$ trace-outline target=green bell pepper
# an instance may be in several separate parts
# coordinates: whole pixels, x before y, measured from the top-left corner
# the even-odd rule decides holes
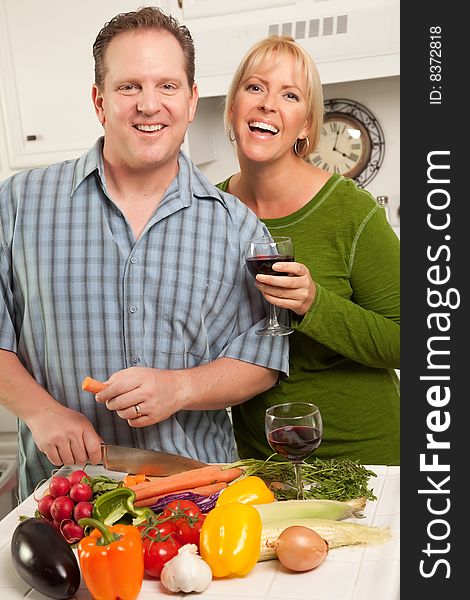
[[[132,489],[121,487],[101,494],[94,502],[92,516],[106,525],[112,525],[127,515],[129,515],[128,519],[133,525],[137,525],[145,521],[154,516],[154,512],[148,507],[138,508],[134,506],[135,494]]]

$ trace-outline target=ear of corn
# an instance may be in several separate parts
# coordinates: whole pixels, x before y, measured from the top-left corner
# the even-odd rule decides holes
[[[294,500],[278,501],[266,504],[258,504],[254,506],[260,514],[264,526],[271,523],[276,523],[282,520],[292,520],[302,518],[319,518],[335,520],[340,520],[352,517],[363,517],[362,512],[366,504],[366,498],[363,497],[345,502],[341,501],[316,499],[308,500]]]
[[[288,520],[278,520],[277,522],[263,523],[259,562],[276,558],[276,553],[272,546],[283,530],[292,525],[298,525],[307,527],[313,530],[317,533],[328,543],[329,549],[352,545],[374,545],[383,543],[391,539],[391,533],[389,529],[349,522],[317,518],[297,518]]]

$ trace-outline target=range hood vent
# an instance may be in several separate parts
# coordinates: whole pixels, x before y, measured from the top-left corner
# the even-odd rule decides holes
[[[348,15],[344,14],[343,15],[331,16],[300,21],[277,23],[269,25],[268,31],[268,35],[282,35],[294,37],[297,40],[309,38],[315,38],[321,36],[327,36],[347,33],[348,23]]]

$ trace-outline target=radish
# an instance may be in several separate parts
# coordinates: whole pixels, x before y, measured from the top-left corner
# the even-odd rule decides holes
[[[81,483],[84,478],[88,478],[87,474],[84,470],[78,469],[70,473],[67,477],[69,481],[71,486],[72,486],[76,483]]]
[[[82,518],[89,518],[92,516],[93,504],[90,502],[83,501],[76,504],[73,511],[73,519],[77,522]]]
[[[47,494],[38,500],[37,506],[39,514],[48,520],[52,519],[50,511],[51,506],[54,500],[54,498],[51,494]]]
[[[74,503],[72,499],[68,496],[59,496],[54,499],[51,505],[50,509],[50,513],[54,521],[61,523],[63,520],[70,519],[74,508]]]
[[[71,544],[77,542],[84,537],[84,529],[72,520],[67,520],[61,524],[60,530],[64,538]]]
[[[84,483],[74,483],[71,488],[69,494],[74,503],[82,502],[87,502],[91,500],[93,496],[92,488],[88,484]]]
[[[62,496],[66,496],[69,492],[71,486],[69,480],[65,477],[59,476],[55,476],[51,478],[49,489],[49,493],[55,498]]]

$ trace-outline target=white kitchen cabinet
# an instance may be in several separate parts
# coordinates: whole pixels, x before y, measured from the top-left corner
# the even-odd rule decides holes
[[[3,112],[7,155],[8,169],[13,170],[49,164],[53,162],[78,156],[92,145],[101,132],[101,127],[95,115],[91,99],[91,88],[94,78],[92,48],[95,37],[102,26],[119,12],[134,10],[138,7],[135,0],[82,0],[78,3],[71,0],[0,0],[0,94]],[[167,9],[167,2],[155,0],[151,4]]]
[[[256,10],[288,5],[295,4],[298,0],[235,0],[231,2],[220,0],[173,0],[181,10],[183,19],[189,19],[220,15],[232,14],[252,10]]]

